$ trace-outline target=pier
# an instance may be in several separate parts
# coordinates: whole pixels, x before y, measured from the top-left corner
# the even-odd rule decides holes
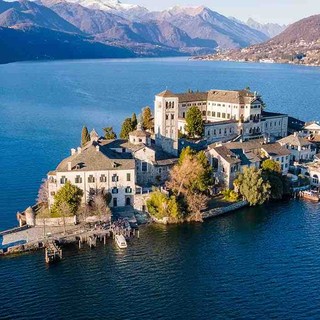
[[[1,235],[3,237],[2,248],[0,251],[0,255],[14,254],[42,249],[44,248],[45,254],[45,262],[50,263],[62,260],[63,253],[62,246],[68,243],[77,243],[80,249],[81,248],[86,245],[90,248],[96,247],[99,242],[106,245],[108,237],[114,239],[116,235],[122,235],[127,239],[136,237],[139,238],[139,230],[136,224],[131,226],[127,219],[119,219],[110,224],[95,224],[94,226],[86,225],[68,226],[64,233],[63,227],[46,227],[46,232],[42,226],[16,228],[2,232]]]

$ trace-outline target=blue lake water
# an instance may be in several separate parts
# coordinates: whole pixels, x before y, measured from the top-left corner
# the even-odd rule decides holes
[[[72,319],[76,318],[87,319],[107,318],[114,319],[149,319],[153,317],[164,319],[228,319],[279,318],[283,319],[320,318],[320,206],[316,204],[291,201],[261,208],[247,209],[202,224],[165,227],[153,226],[142,229],[140,240],[134,240],[126,251],[120,253],[112,244],[92,250],[67,250],[63,262],[48,268],[44,264],[43,252],[0,260],[0,319]],[[69,154],[69,149],[79,144],[81,128],[84,124],[102,133],[101,127],[112,125],[118,131],[123,118],[134,112],[139,113],[142,107],[153,104],[154,94],[168,88],[175,92],[193,90],[250,88],[262,94],[269,110],[283,112],[305,120],[319,119],[320,93],[320,69],[290,65],[187,61],[180,59],[158,59],[43,62],[0,65],[0,231],[16,225],[15,213],[33,203],[41,180],[64,157]]]

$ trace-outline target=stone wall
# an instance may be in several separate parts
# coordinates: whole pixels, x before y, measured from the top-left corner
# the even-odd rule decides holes
[[[248,205],[248,202],[246,201],[242,201],[240,202],[234,203],[226,207],[221,207],[208,210],[202,213],[202,219],[206,219],[218,216],[226,213],[229,212],[239,209]]]
[[[45,218],[47,219],[40,218],[36,218],[36,226],[43,226],[44,224],[47,226],[63,226],[65,222],[66,226],[67,225],[72,225],[76,224],[77,220],[76,216],[71,216],[73,217],[59,218]],[[65,218],[65,221],[64,220]]]

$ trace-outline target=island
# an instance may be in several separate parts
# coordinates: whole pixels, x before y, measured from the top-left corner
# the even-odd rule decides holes
[[[261,205],[267,201],[274,201],[299,196],[319,201],[320,156],[318,152],[320,145],[320,124],[316,122],[306,123],[284,114],[267,111],[261,95],[247,88],[242,90],[211,90],[203,92],[189,90],[183,93],[174,93],[168,89],[155,95],[153,113],[150,107],[143,108],[140,118],[134,114],[123,121],[119,139],[111,126],[103,129],[104,135],[100,135],[93,129],[90,133],[85,125],[82,130],[80,147],[70,149],[70,154],[48,173],[40,188],[37,203],[17,214],[20,227],[0,233],[4,240],[3,254],[45,247],[47,261],[61,255],[61,249],[55,246],[59,242],[68,241],[81,243],[86,242],[92,247],[99,239],[105,243],[108,236],[121,236],[121,246],[126,247],[122,239],[139,235],[138,225],[149,222],[168,223],[199,222],[247,206]]]

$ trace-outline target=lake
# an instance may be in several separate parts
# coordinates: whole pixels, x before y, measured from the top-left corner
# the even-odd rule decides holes
[[[162,319],[209,319],[320,318],[320,299],[318,293],[320,285],[320,208],[319,204],[292,201],[259,208],[249,208],[200,224],[164,227],[154,226],[142,228],[140,240],[134,239],[126,251],[120,252],[112,244],[92,250],[84,249],[80,253],[74,247],[67,251],[62,262],[48,268],[45,264],[42,252],[0,260],[0,319],[72,319],[76,318],[147,319],[151,317]],[[289,65],[198,61],[174,59],[90,60],[7,64],[0,67],[0,230],[16,226],[15,213],[34,203],[39,185],[48,171],[54,169],[60,160],[69,154],[70,148],[79,146],[82,125],[86,125],[102,134],[102,127],[112,126],[119,132],[121,121],[133,112],[140,113],[142,107],[153,104],[154,95],[167,88],[175,92],[194,90],[250,88],[262,94],[269,111],[283,112],[304,120],[318,120],[320,100],[320,68]]]

